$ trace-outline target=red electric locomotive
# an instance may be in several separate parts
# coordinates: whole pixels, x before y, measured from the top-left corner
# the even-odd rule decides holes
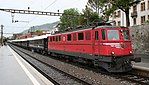
[[[132,68],[131,61],[139,62],[142,60],[139,58],[137,58],[133,56],[132,51],[131,41],[129,31],[129,29],[125,27],[109,26],[98,26],[92,28],[79,30],[77,31],[62,33],[52,35],[48,35],[37,37],[19,40],[13,40],[11,43],[18,46],[39,52],[49,54],[56,55],[63,58],[79,62],[87,63],[88,64],[97,66],[102,67],[108,71],[111,72],[123,72],[130,71]]]
[[[132,68],[131,61],[139,62],[142,60],[139,58],[135,58],[132,53],[133,53],[132,48],[130,36],[129,29],[125,27],[109,26],[98,26],[98,27],[80,30],[71,32],[63,33],[52,35],[48,37],[48,51],[49,53],[53,53],[59,55],[64,56],[72,60],[81,62],[90,63],[94,64],[95,66],[99,66],[104,68],[105,69],[110,72],[123,72],[130,71]]]

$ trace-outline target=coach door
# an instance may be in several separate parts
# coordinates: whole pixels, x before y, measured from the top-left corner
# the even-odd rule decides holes
[[[94,32],[94,54],[97,55],[99,54],[99,32],[100,31],[96,30]]]

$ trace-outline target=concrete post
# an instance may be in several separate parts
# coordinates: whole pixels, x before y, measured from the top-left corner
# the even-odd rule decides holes
[[[3,47],[3,27],[5,26],[1,25],[1,44]]]

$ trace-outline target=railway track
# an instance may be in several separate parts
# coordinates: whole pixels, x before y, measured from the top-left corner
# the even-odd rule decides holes
[[[111,76],[119,79],[122,79],[122,83],[124,79],[125,80],[131,82],[135,84],[145,85],[149,85],[149,71],[144,70],[140,69],[136,68],[138,69],[134,68],[133,67],[132,71],[125,73],[111,73],[105,72],[105,71],[100,69],[98,70],[95,68],[90,67],[92,68],[89,67],[89,68],[85,66],[82,67],[86,69],[91,69],[89,70],[93,71],[97,73],[101,73],[105,75]]]
[[[125,81],[126,82],[128,82],[126,81],[131,82],[126,84],[131,84],[129,83],[134,84],[148,85],[149,83],[149,78],[147,77],[141,76],[137,74],[138,75],[134,74],[134,72],[133,71],[129,73],[121,74],[115,74],[104,72],[101,71],[101,72],[95,68],[90,68],[89,67],[90,71],[97,73],[95,74],[101,74],[101,75],[113,77],[119,80],[120,83],[118,84],[122,84],[126,85]],[[60,71],[59,72],[64,74],[61,75],[65,75],[65,74],[69,76],[70,76],[70,80],[73,79],[78,81],[76,82],[80,81],[78,82],[82,82],[77,85],[81,84],[86,85],[93,84],[95,85],[102,82],[98,82],[100,81],[93,79],[96,81],[92,81],[92,82],[87,80],[87,79],[75,77],[63,71],[61,72],[62,71],[52,66],[52,69],[56,69],[56,71]],[[38,58],[32,57],[33,59],[37,60],[37,61],[42,63],[46,65],[47,66],[48,66],[50,65],[42,61],[37,59]],[[88,69],[88,67],[84,66],[80,66],[86,69]],[[24,54],[30,56],[30,54],[28,54],[22,51]],[[73,83],[71,85],[75,84],[77,83]],[[109,79],[107,79],[107,82],[108,82]],[[113,83],[115,82],[111,82],[111,84]],[[42,71],[45,72],[45,71],[46,70]],[[58,80],[54,81],[57,82],[57,81]],[[102,81],[105,82],[106,82],[106,81]],[[97,82],[99,83],[94,83]],[[44,72],[43,74],[45,74]],[[48,76],[47,74],[46,76]],[[92,78],[91,76],[90,78]],[[66,84],[68,85],[68,83]],[[114,83],[113,85],[115,85]]]
[[[134,82],[138,84],[145,85],[149,85],[149,78],[138,75],[135,75],[131,73],[128,73],[124,75],[119,75],[121,79],[122,78],[128,80],[132,82]]]
[[[52,66],[51,66],[48,64],[40,60],[35,58],[28,54],[18,49],[11,46],[12,49],[16,52],[24,59],[29,63],[41,73],[48,79],[56,85],[92,85],[88,83],[69,74],[67,74],[67,73],[60,70]],[[44,67],[46,69],[42,69],[39,67],[43,67],[42,68]],[[28,55],[28,59],[27,57]],[[39,65],[40,63],[40,66]]]

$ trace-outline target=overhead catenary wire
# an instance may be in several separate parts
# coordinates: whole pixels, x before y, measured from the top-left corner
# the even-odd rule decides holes
[[[44,9],[45,10],[55,3],[57,0],[54,0],[53,2]]]
[[[47,9],[55,3],[56,3],[57,0],[54,0],[52,3],[45,8],[43,9],[46,10]],[[29,21],[31,22],[36,19],[36,17],[31,20]]]
[[[56,3],[57,0],[54,0],[53,2],[44,9],[45,11],[47,9],[55,3]],[[30,23],[36,19],[36,17],[33,18],[33,19],[28,22]],[[27,25],[26,24],[26,26],[27,26]]]
[[[59,0],[54,0],[52,3],[47,6],[44,10],[48,9],[48,8],[58,1]],[[29,22],[33,22],[31,21],[35,20],[36,16],[35,18],[29,21]],[[77,2],[79,1],[75,1],[75,3]],[[27,10],[30,11],[30,9]],[[59,11],[58,12],[59,14]],[[26,24],[26,26],[27,26],[27,25]]]

